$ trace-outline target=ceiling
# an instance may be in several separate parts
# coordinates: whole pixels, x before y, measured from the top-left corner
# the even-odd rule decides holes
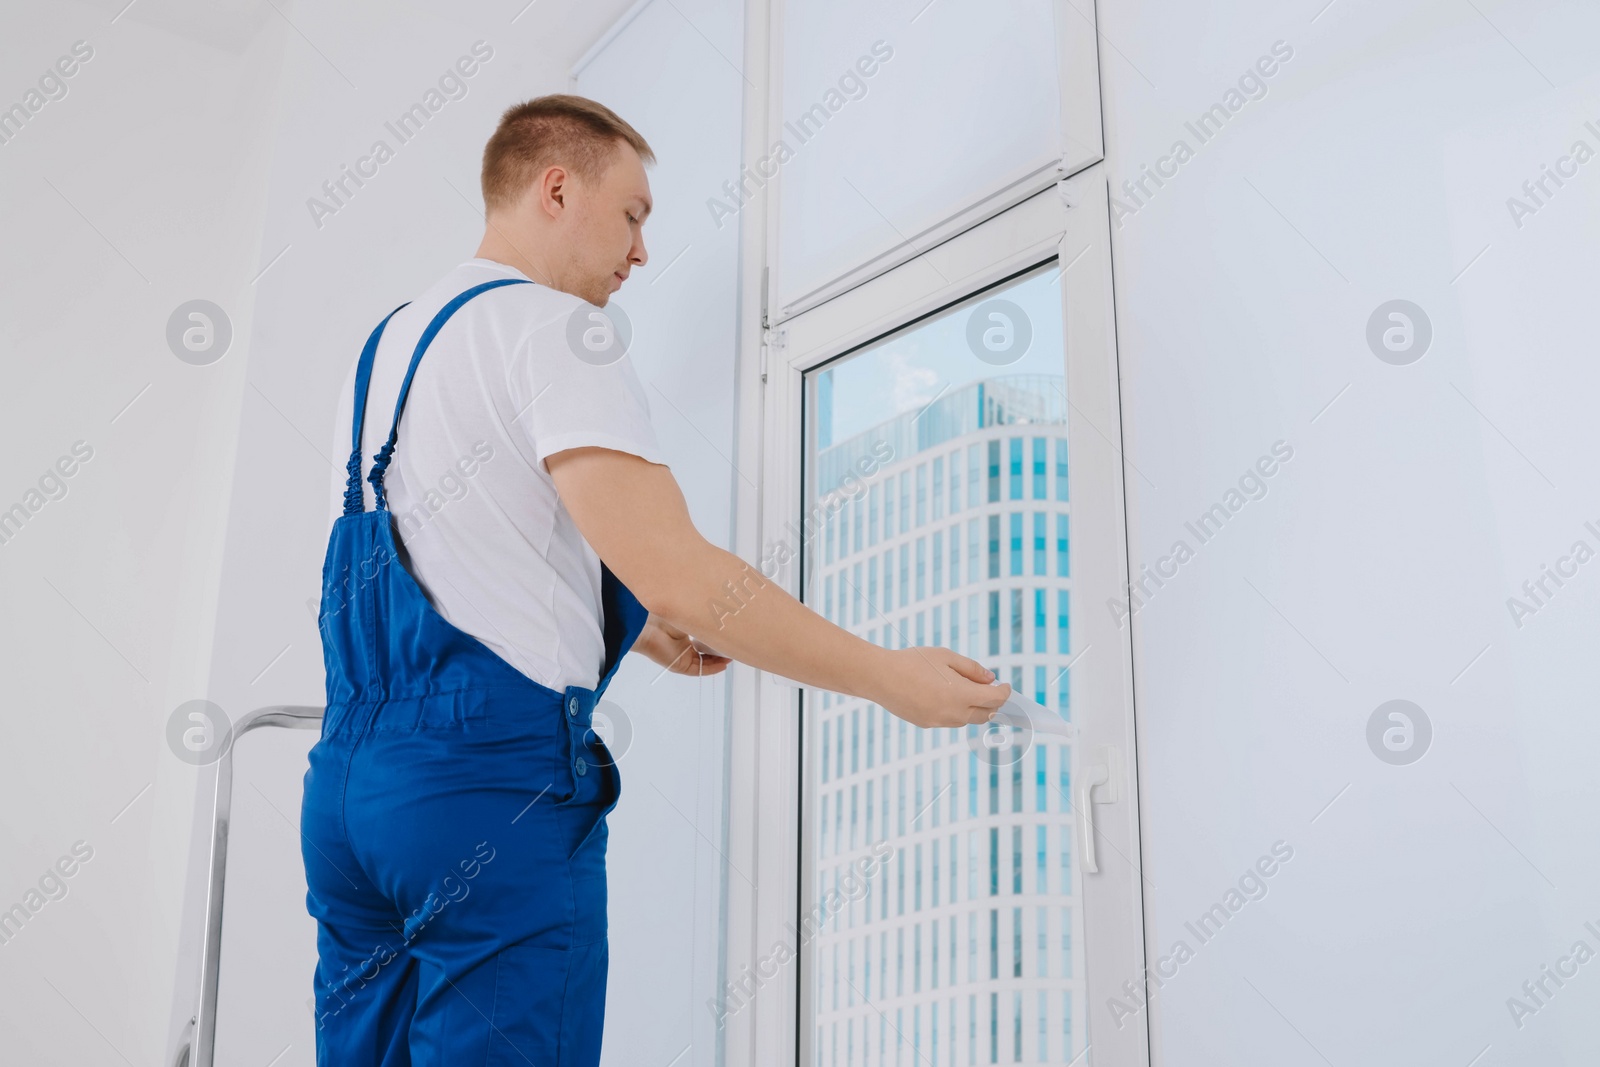
[[[636,0],[535,0],[524,12],[516,17],[518,25],[534,20],[546,51],[566,67],[575,63],[633,6]],[[515,4],[521,5],[527,0],[511,0]]]
[[[265,27],[287,22],[304,39],[299,23],[314,25],[320,19],[341,17],[331,0],[135,0],[80,0],[105,13],[108,22],[134,22],[239,54],[247,50]],[[473,5],[486,24],[509,18],[539,50],[566,70],[581,57],[637,0],[477,0]],[[391,18],[405,18],[407,4],[424,0],[405,0],[388,8]]]

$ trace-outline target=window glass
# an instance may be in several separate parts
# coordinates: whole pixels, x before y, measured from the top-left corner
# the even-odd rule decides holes
[[[749,205],[767,179],[780,174],[776,271],[777,307],[786,312],[841,275],[880,257],[909,254],[907,239],[998,192],[1019,177],[1045,169],[1061,155],[1061,116],[1054,6],[1047,0],[1010,0],[1004,4],[961,1],[862,4],[857,0],[808,0],[783,5],[781,83],[777,88],[784,123],[743,186],[724,183],[710,208],[722,227]],[[981,71],[981,76],[954,78],[953,71]]]
[[[940,1060],[966,1063],[970,1044],[979,1063],[1000,1062],[1069,1062],[1084,1050],[1066,1042],[1084,1013],[1081,960],[1072,963],[1073,886],[1061,863],[1075,831],[1067,793],[1071,751],[1066,745],[996,746],[977,729],[921,731],[856,698],[832,696],[824,718],[822,694],[806,691],[804,708],[811,780],[805,787],[814,866],[802,876],[808,910],[859,862],[870,864],[864,896],[825,917],[802,958],[823,1043],[818,1050],[822,1065],[858,1064],[931,1062],[937,1024]],[[850,629],[891,648],[932,641],[977,658],[1026,696],[1054,706],[1066,700],[1070,651],[1064,504],[1017,504],[1054,498],[1052,467],[1067,419],[1057,282],[1048,269],[1026,276],[1003,293],[1030,317],[1034,336],[1026,354],[1007,366],[978,358],[967,342],[967,320],[981,300],[951,309],[807,374],[807,507],[826,517],[846,474],[868,455],[878,464],[860,507],[850,505],[851,538],[863,510],[867,554],[827,554],[825,546],[803,545],[804,588],[838,598],[836,614]]]

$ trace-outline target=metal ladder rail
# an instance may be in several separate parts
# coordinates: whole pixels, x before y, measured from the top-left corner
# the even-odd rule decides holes
[[[179,1043],[172,1060],[174,1067],[213,1067],[215,1044],[226,863],[233,785],[233,748],[241,736],[257,728],[269,726],[297,729],[319,729],[326,709],[313,706],[273,705],[250,712],[233,725],[215,767],[215,788],[213,801],[200,980],[196,1008],[183,1039]]]

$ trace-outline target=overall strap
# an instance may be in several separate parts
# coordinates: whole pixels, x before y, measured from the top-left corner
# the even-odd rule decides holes
[[[436,335],[455,312],[476,295],[501,286],[533,283],[526,279],[501,279],[474,286],[456,296],[436,314],[420,337],[400,389],[389,434],[385,443],[374,456],[374,463],[366,478],[374,487],[375,509],[387,510],[383,477],[396,445],[399,423],[415,373],[422,357]]]
[[[601,560],[602,580],[601,584],[602,624],[604,647],[604,659],[599,680],[595,688],[596,698],[604,692],[620,664],[647,622],[649,612]]]
[[[390,318],[407,304],[402,304],[389,313],[372,332],[363,349],[358,364],[354,395],[353,434],[353,448],[347,464],[348,474],[343,515],[358,514],[364,510],[363,494],[360,485],[361,444],[364,421],[364,415],[374,358],[382,333]]]

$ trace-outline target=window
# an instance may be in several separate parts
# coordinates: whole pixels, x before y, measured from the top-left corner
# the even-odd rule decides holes
[[[1058,811],[1065,812],[1070,810],[1070,749],[1064,745],[1058,746]],[[1063,893],[1070,885],[1070,835],[1063,834],[1061,843],[1062,851]]]
[[[989,871],[988,896],[997,896],[999,892],[999,828],[989,828]],[[997,971],[992,970],[991,977],[997,977]],[[991,910],[991,916],[998,913]]]
[[[1051,6],[1032,4],[996,9],[957,6],[934,23],[917,22],[915,48],[906,40],[908,14],[837,0],[786,5],[773,37],[782,47],[782,76],[769,88],[787,122],[779,135],[791,154],[772,166],[776,239],[771,260],[773,314],[801,311],[915,254],[904,237],[945,223],[993,197],[1022,174],[1047,182],[1063,149],[1096,136],[1075,126],[1077,108],[1063,106],[1063,85],[1078,108],[1098,107],[1092,88],[1074,68],[1057,71],[1060,35],[1070,30],[1056,25]],[[971,71],[988,61],[985,42],[1012,41],[1005,64],[982,77],[955,78],[953,70]],[[724,211],[743,201],[718,194]],[[994,116],[1004,114],[1004,130],[995,129]]]
[[[1032,651],[1036,653],[1043,653],[1047,651],[1049,633],[1046,606],[1047,590],[1036,588],[1033,592],[1034,609],[1033,627],[1034,639]],[[1036,686],[1036,689],[1042,691],[1043,686]],[[1037,702],[1043,703],[1042,695]],[[1039,671],[1043,672],[1044,668],[1040,666]]]
[[[851,721],[850,742],[850,770],[852,774],[857,772],[859,768],[858,752],[860,733],[860,708],[852,710],[850,714]],[[855,802],[854,793],[852,793],[852,844],[854,831],[855,813]]]
[[[1058,633],[1057,654],[1065,655],[1070,652],[1070,646],[1069,611],[1068,606],[1069,598],[1067,590],[1059,590],[1058,598],[1057,635]]]
[[[1008,498],[1012,500],[1023,500],[1023,440],[1017,437],[1013,437],[1008,440],[1008,486],[1009,490]]]
[[[927,523],[928,473],[928,464],[918,464],[916,471],[915,499],[916,503],[915,522],[915,527],[920,528]]]
[[[1056,458],[1055,499],[1065,503],[1068,499],[1068,472],[1067,449],[1068,442],[1066,438],[1057,438],[1056,443]]]
[[[959,449],[949,454],[949,511],[953,514],[961,509],[961,453]]]
[[[968,1044],[983,1063],[987,1044],[1003,1062],[1063,1061],[1063,996],[1082,1015],[1084,984],[1062,988],[1063,956],[1082,950],[1062,919],[1076,889],[1070,869],[1075,822],[1069,786],[1071,746],[1040,741],[1017,758],[1003,761],[968,743],[978,728],[920,730],[861,699],[805,693],[800,707],[808,777],[800,783],[808,845],[802,907],[809,910],[876,843],[889,857],[866,881],[866,895],[830,915],[800,959],[808,993],[801,1044],[820,1026],[822,1064],[877,1064],[872,1047],[884,1044],[884,1062],[912,1063],[930,1059],[937,1039],[941,1067]],[[1021,694],[1044,703],[1066,694],[1071,646],[1063,565],[1066,505],[1052,500],[1051,457],[1069,414],[1060,367],[1024,362],[998,369],[969,357],[953,314],[928,320],[830,361],[830,432],[805,439],[831,442],[805,453],[806,499],[819,499],[874,440],[895,443],[871,484],[842,515],[831,558],[825,530],[802,558],[802,582],[848,629],[893,648],[930,642],[980,658]],[[935,373],[919,402],[896,411],[884,375],[925,367]],[[1009,290],[1059,312],[1058,280],[1041,270]],[[1028,360],[1061,359],[1061,347],[1040,330]],[[860,511],[866,550],[858,555],[842,551]],[[1038,1011],[1041,978],[1048,1011]],[[1139,911],[1121,907],[1109,922]]]
[[[1000,651],[999,628],[999,592],[995,591],[988,594],[989,617],[989,629],[988,654],[992,656],[998,655]]]
[[[977,506],[981,501],[983,467],[981,455],[982,446],[978,444],[972,444],[967,447],[968,476],[967,481],[968,485],[967,504],[968,508]]]
[[[1036,780],[1035,813],[1043,813],[1048,811],[1048,745],[1040,745],[1035,748]],[[1045,845],[1044,827],[1041,823],[1039,841],[1039,862],[1041,866],[1040,883],[1040,892],[1043,892],[1044,880],[1043,870]]]
[[[1023,590],[1014,587],[1010,592],[1010,652],[1016,654],[1023,652],[1023,609],[1022,604]]]
[[[980,539],[980,520],[970,518],[967,522],[968,544],[968,582],[978,582],[981,577],[980,570],[982,555],[982,543]]]
[[[1011,836],[1011,866],[1012,878],[1011,891],[1013,895],[1021,895],[1023,891],[1023,833],[1021,825],[1013,825]],[[1020,787],[1020,763],[1013,763],[1014,776]],[[1018,969],[1015,975],[1020,977],[1020,935],[1017,941]],[[1021,910],[1017,909],[1014,913],[1016,917],[1016,925],[1020,927]]]

